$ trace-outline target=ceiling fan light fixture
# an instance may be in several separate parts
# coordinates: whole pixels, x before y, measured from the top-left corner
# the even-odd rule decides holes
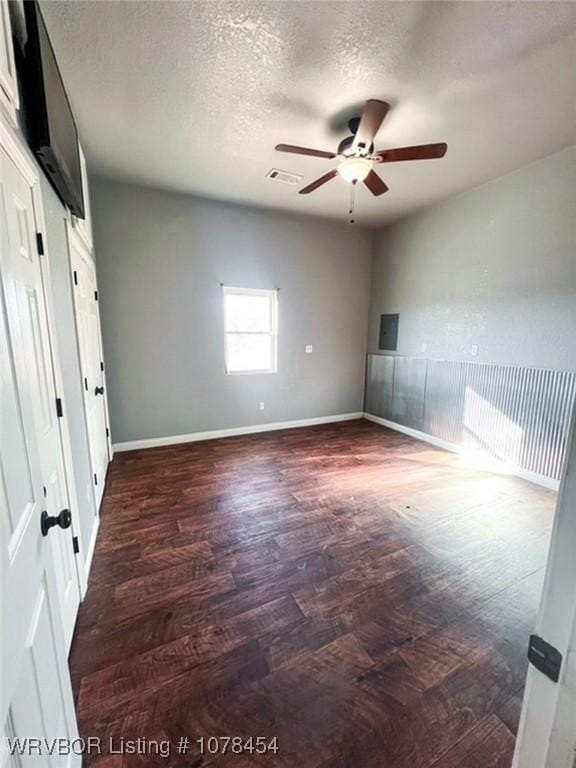
[[[337,169],[340,176],[347,182],[352,183],[362,181],[368,176],[373,167],[373,162],[366,158],[353,156],[346,158],[339,164]]]

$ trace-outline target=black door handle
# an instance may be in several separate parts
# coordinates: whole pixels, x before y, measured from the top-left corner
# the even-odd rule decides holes
[[[41,531],[43,536],[47,536],[50,529],[57,525],[63,529],[68,529],[71,525],[71,513],[69,509],[65,509],[60,512],[58,516],[49,516],[46,510],[41,513]]]
[[[96,386],[95,389],[94,394],[97,395],[103,395],[104,393],[104,388],[103,386],[101,387]]]

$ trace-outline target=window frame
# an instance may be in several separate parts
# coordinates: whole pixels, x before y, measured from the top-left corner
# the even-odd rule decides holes
[[[259,375],[276,374],[278,370],[278,289],[268,289],[246,288],[222,285],[222,297],[224,328],[224,347],[225,369],[226,375]],[[270,332],[254,331],[228,331],[227,327],[226,304],[226,297],[229,295],[254,296],[267,297],[270,301]],[[272,353],[271,368],[262,369],[240,370],[230,370],[228,356],[228,336],[234,335],[245,336],[250,335],[270,336]]]

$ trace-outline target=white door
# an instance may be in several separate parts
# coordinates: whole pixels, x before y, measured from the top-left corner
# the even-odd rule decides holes
[[[36,246],[32,190],[2,147],[0,169],[0,247],[0,364],[1,370],[0,473],[1,579],[2,609],[0,658],[2,667],[0,718],[6,738],[71,739],[78,737],[70,679],[66,661],[67,639],[78,605],[78,587],[75,577],[70,529],[54,526],[45,537],[41,531],[42,512],[55,517],[66,508],[66,493],[58,429],[51,357],[41,276]],[[3,740],[1,765],[70,767],[81,766],[81,756],[66,753],[66,745],[49,753],[45,745],[20,742],[22,754],[9,758],[12,745]]]
[[[18,323],[25,342],[30,348],[27,353],[28,386],[35,382],[38,389],[38,397],[32,399],[41,461],[43,492],[45,496],[45,508],[49,515],[56,516],[69,508],[64,459],[56,406],[56,395],[39,254],[37,250],[32,190],[3,149],[2,178],[4,190],[4,213],[6,223],[2,251],[2,276],[7,288],[14,292],[14,317],[8,321],[10,334],[13,325]],[[57,591],[67,650],[70,645],[80,601],[80,593],[76,567],[71,524],[68,528],[52,531],[47,545],[52,548],[57,580]]]
[[[576,507],[576,409],[572,416],[572,424],[561,485],[558,498],[540,608],[534,633],[560,652],[562,659],[557,682],[531,665],[528,674],[513,764],[514,768],[573,768],[576,764]]]
[[[101,346],[99,316],[97,302],[97,285],[94,264],[76,238],[71,237],[71,263],[73,274],[76,322],[83,381],[84,400],[95,490],[96,503],[99,508],[103,492],[109,459],[108,444],[107,415],[103,358]]]

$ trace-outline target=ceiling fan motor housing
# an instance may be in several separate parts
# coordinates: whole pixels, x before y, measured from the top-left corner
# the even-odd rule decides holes
[[[374,149],[374,145],[371,144],[366,151],[363,147],[362,150],[356,153],[352,151],[352,147],[354,140],[354,134],[342,140],[338,145],[337,154],[346,156],[351,155],[358,154],[363,156],[367,156],[371,155]]]

